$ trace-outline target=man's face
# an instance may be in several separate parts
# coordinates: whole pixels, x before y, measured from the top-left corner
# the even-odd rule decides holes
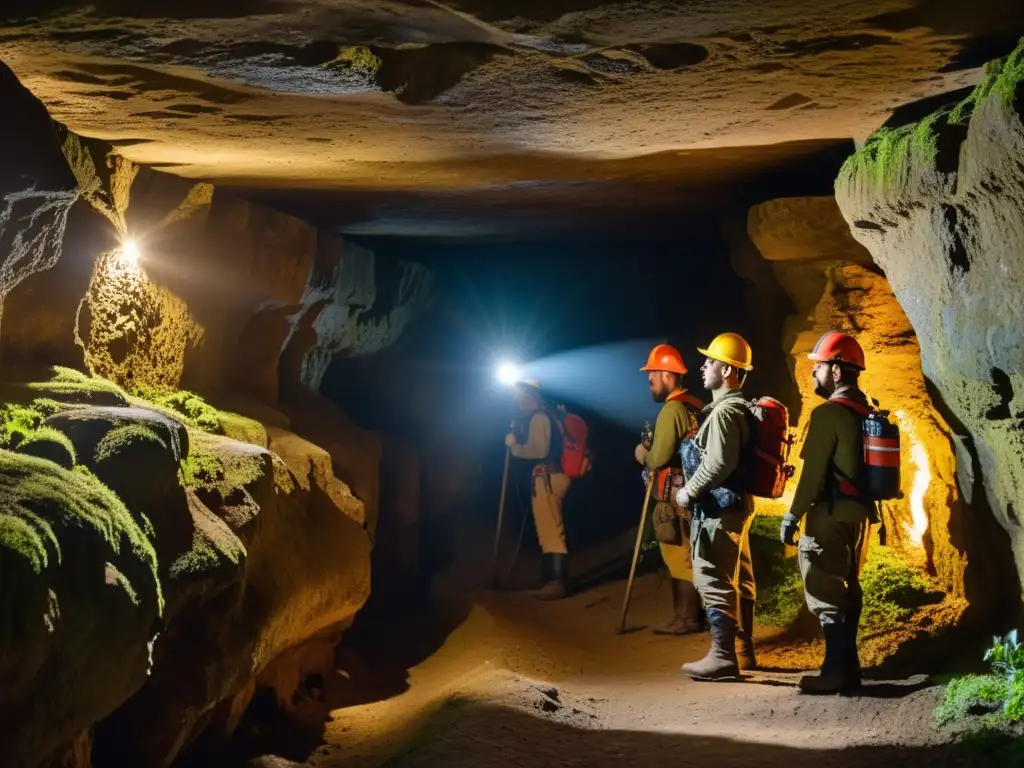
[[[675,387],[676,383],[675,376],[671,373],[660,371],[653,371],[649,373],[650,393],[653,400],[658,403],[664,403]]]
[[[708,358],[706,358],[701,368],[703,385],[708,391],[715,391],[721,388],[725,383],[727,378],[726,373],[727,366],[719,361]]]
[[[517,386],[515,395],[517,404],[520,411],[526,413],[530,413],[538,409],[539,405],[539,401],[536,395],[530,388],[523,386]]]
[[[815,386],[814,390],[816,394],[824,399],[829,399],[836,389],[836,382],[832,372],[832,365],[822,362],[816,362],[812,369],[812,376]]]

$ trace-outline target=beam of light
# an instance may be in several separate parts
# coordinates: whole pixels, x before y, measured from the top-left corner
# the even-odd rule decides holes
[[[646,374],[639,370],[646,362],[651,349],[661,339],[634,339],[556,353],[530,362],[526,367],[529,378],[538,380],[546,397],[567,401],[627,428],[640,429],[644,422],[656,418],[660,406],[652,401]],[[695,351],[689,357],[691,372],[687,377],[687,383],[698,397],[707,398],[701,387]]]
[[[922,547],[924,534],[927,530],[929,521],[924,502],[932,477],[928,454],[922,442],[918,439],[913,420],[902,411],[897,411],[893,414],[900,420],[901,428],[909,439],[911,463],[914,467],[914,474],[909,498],[910,502],[911,522],[905,525],[906,532],[913,543]]]
[[[523,379],[522,371],[518,365],[506,360],[499,363],[496,369],[496,378],[501,385],[510,386]]]
[[[127,263],[133,266],[138,265],[141,254],[137,243],[132,240],[126,240],[122,245],[122,253],[124,258]]]

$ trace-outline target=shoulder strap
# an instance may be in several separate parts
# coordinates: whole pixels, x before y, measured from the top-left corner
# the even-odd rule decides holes
[[[832,397],[827,402],[834,402],[844,406],[857,413],[862,417],[866,417],[873,413],[874,409],[868,405],[849,398],[841,397]]]
[[[845,495],[859,498],[861,494],[855,480],[849,477],[835,465],[834,460],[830,458],[830,467],[836,479],[834,490]],[[869,416],[873,411],[872,407],[852,399],[843,397],[832,397],[827,402],[834,402],[847,408],[862,418]]]

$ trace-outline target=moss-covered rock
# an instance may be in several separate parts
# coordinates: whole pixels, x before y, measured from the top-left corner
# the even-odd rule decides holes
[[[65,434],[75,446],[79,461],[115,492],[134,514],[144,513],[160,501],[176,482],[179,466],[188,458],[189,440],[186,426],[168,416],[150,409],[134,407],[118,408],[79,408],[46,418],[44,425]]]
[[[37,429],[20,442],[16,450],[21,454],[33,456],[51,461],[68,470],[73,469],[76,462],[76,453],[73,445],[67,436],[51,427],[44,426]]]
[[[0,762],[6,765],[35,765],[86,727],[106,716],[144,682],[149,666],[150,644],[164,604],[153,545],[120,501],[108,488],[86,473],[68,471],[49,461],[0,449],[0,712],[5,712],[5,736],[0,745]]]
[[[1024,260],[1007,256],[1024,251],[1024,90],[1024,41],[1009,56],[989,64],[985,78],[962,103],[950,105],[917,124],[899,129],[901,136],[921,135],[920,145],[935,146],[935,153],[910,151],[906,141],[900,151],[882,152],[892,133],[880,133],[845,163],[836,181],[836,199],[851,231],[882,269],[916,333],[921,348],[921,372],[931,385],[931,396],[952,427],[959,489],[972,509],[970,521],[942,532],[946,549],[950,540],[973,555],[960,565],[961,574],[949,574],[950,558],[936,558],[936,569],[946,569],[944,581],[961,580],[974,617],[980,620],[1000,609],[999,599],[1017,597],[1018,588],[1002,589],[1003,584],[1024,583],[1024,541],[1018,510],[1024,487],[1024,433],[1021,429],[1024,355],[1019,328],[1024,327]],[[992,524],[993,517],[1009,535],[1009,542]]]

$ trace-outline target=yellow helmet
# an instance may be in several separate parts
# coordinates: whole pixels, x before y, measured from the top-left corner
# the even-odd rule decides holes
[[[752,359],[752,352],[749,344],[738,334],[729,332],[717,335],[706,349],[698,348],[699,352],[706,357],[741,369],[745,371],[753,370]]]

